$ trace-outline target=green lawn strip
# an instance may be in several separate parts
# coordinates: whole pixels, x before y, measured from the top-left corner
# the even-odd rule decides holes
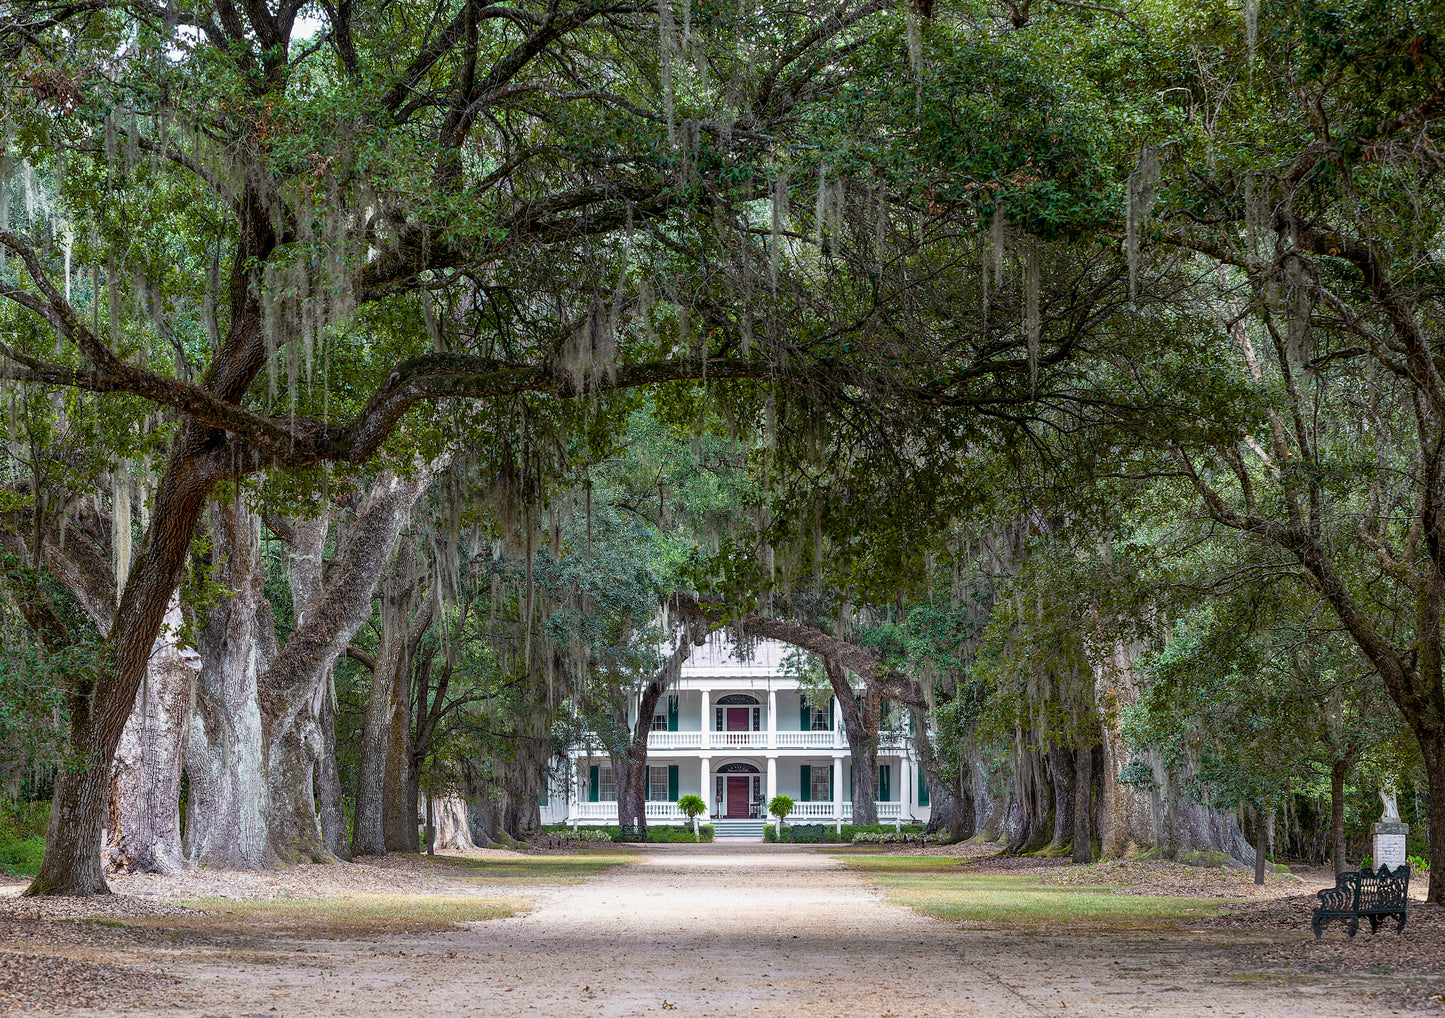
[[[404,932],[434,932],[454,928],[454,924],[511,917],[526,910],[526,903],[516,900],[462,894],[368,893],[357,892],[329,897],[301,899],[235,899],[209,896],[173,899],[176,904],[203,911],[206,915],[157,917],[135,921],[127,919],[128,924],[201,932],[221,931],[287,933],[300,936],[341,937]]]
[[[960,870],[957,859],[939,857],[877,856],[834,856],[885,889],[892,899],[925,915],[943,919],[1025,927],[1086,924],[1158,924],[1218,914],[1223,908],[1218,900],[1127,893],[1127,889],[1102,886],[1052,886],[1042,884],[1037,877],[975,874]]]
[[[543,884],[576,883],[616,866],[636,863],[641,856],[637,850],[614,850],[616,851],[500,858],[437,857],[434,861],[454,871],[448,875],[484,883],[515,884]]]

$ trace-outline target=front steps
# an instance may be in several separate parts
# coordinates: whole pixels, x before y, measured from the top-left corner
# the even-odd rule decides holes
[[[743,840],[762,841],[765,823],[763,820],[719,819],[714,821],[714,841],[727,840]]]

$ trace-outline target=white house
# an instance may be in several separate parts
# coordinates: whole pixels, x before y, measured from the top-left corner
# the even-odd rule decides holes
[[[783,674],[781,663],[788,646],[764,642],[745,658],[720,639],[694,649],[676,685],[659,700],[648,748],[647,819],[651,822],[682,822],[676,801],[683,794],[700,794],[709,805],[711,820],[719,823],[719,837],[732,832],[757,836],[770,798],[783,793],[796,801],[789,822],[851,822],[853,781],[868,780],[873,784],[879,822],[925,822],[929,814],[929,795],[906,728],[881,733],[876,774],[854,775],[844,729],[832,696],[822,703],[810,700],[795,677]],[[583,744],[569,750],[569,780],[554,785],[542,810],[544,823],[601,824],[618,822],[610,759],[600,746]]]

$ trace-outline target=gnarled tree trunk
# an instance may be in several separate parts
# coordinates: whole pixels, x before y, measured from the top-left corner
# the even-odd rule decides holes
[[[872,825],[877,823],[876,803],[873,791],[873,775],[877,773],[877,756],[883,704],[881,695],[876,687],[866,685],[862,691],[855,693],[841,664],[831,658],[823,657],[824,669],[834,693],[849,746],[854,777],[852,791],[852,822],[857,825]]]
[[[210,869],[258,869],[275,863],[267,838],[267,783],[264,769],[265,741],[257,695],[257,680],[276,655],[275,630],[270,603],[262,596],[263,570],[260,543],[260,519],[237,499],[212,507],[211,528],[216,582],[233,593],[212,612],[199,634],[201,664],[186,742],[185,767],[189,781],[185,850],[188,863]]]
[[[412,617],[420,596],[424,571],[418,567],[416,542],[406,539],[397,554],[396,564],[381,584],[381,642],[377,652],[363,728],[357,781],[352,849],[356,855],[383,855],[390,849],[416,852],[416,816],[402,817],[395,815],[404,792],[402,769],[393,753],[393,729],[398,697],[408,695],[411,653],[431,623],[435,599],[427,598]],[[417,488],[406,506],[407,515],[424,486]],[[388,823],[388,781],[393,789],[391,817]],[[397,520],[393,540],[399,535],[402,519]],[[409,839],[404,826],[410,826]]]
[[[1093,784],[1093,747],[1085,746],[1075,750],[1075,797],[1073,805],[1073,851],[1072,860],[1077,863],[1085,863],[1093,861],[1091,796]]]
[[[148,672],[112,763],[110,801],[104,860],[108,872],[176,873],[184,867],[179,809],[183,739],[198,656],[177,646],[176,635],[182,624],[179,602],[173,600],[165,631],[157,641]]]

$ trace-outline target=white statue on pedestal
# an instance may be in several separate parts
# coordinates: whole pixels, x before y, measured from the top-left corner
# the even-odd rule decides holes
[[[1401,819],[1398,809],[1396,793],[1392,785],[1381,789],[1379,794],[1385,810],[1379,822],[1390,823],[1400,823]]]

